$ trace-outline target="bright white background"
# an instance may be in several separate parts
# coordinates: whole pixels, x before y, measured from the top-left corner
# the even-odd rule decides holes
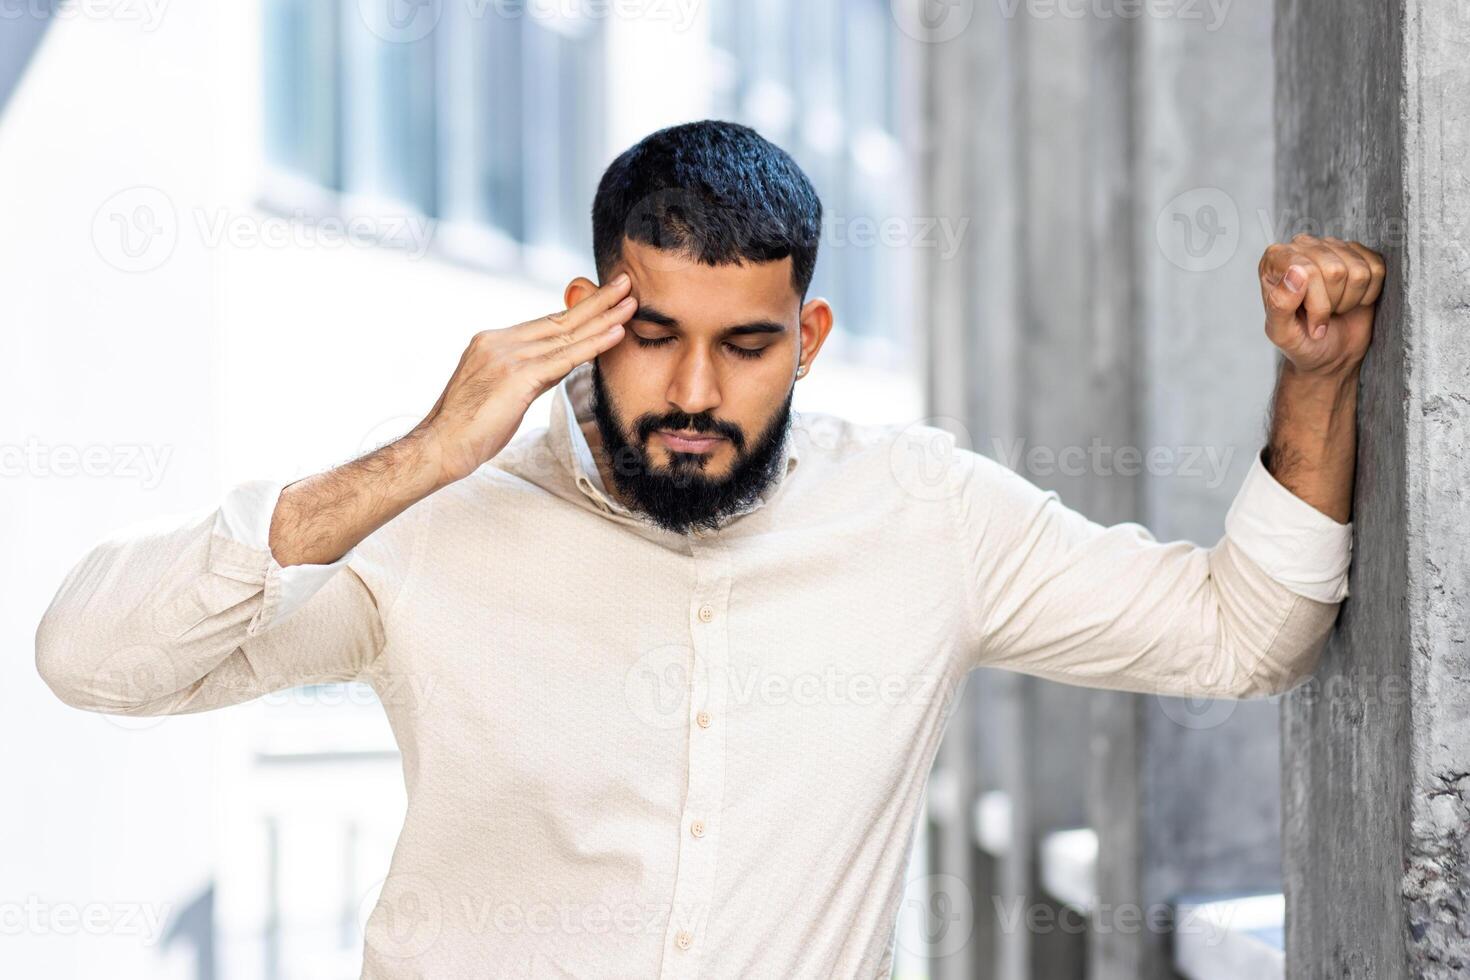
[[[33,665],[33,630],[65,572],[99,537],[133,521],[210,507],[240,479],[298,476],[344,460],[406,428],[430,407],[470,334],[556,309],[563,283],[359,245],[261,242],[287,226],[256,207],[263,191],[260,12],[254,3],[167,4],[120,6],[143,17],[66,15],[54,23],[0,121],[0,463],[0,727],[9,803],[0,810],[0,977],[194,978],[198,930],[163,938],[183,908],[215,884],[216,954],[224,977],[356,977],[360,915],[365,915],[401,816],[401,781],[386,730],[371,700],[341,690],[294,693],[209,715],[128,721],[77,712],[60,704],[40,682]],[[608,158],[655,127],[711,114],[703,20],[686,32],[642,21],[610,23]],[[797,407],[838,412],[860,421],[907,421],[922,416],[920,387],[905,371],[827,358],[799,388]],[[122,250],[128,220],[154,218],[164,233],[136,257]],[[277,946],[267,944],[271,889],[278,898]],[[545,400],[526,423],[545,424]]]

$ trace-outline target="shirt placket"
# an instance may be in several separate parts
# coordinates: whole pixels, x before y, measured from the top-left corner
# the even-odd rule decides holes
[[[726,724],[725,713],[728,684],[730,571],[727,551],[717,538],[689,538],[696,571],[695,583],[689,606],[692,658],[689,695],[687,785],[680,820],[676,878],[664,943],[662,979],[697,977],[706,949],[719,838],[722,828]]]

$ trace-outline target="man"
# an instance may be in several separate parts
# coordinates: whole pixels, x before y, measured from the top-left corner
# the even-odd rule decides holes
[[[410,806],[381,897],[366,926],[365,978],[567,975],[609,977],[874,977],[890,970],[896,913],[926,776],[959,688],[972,667],[1003,667],[1077,685],[1178,695],[1245,697],[1285,691],[1310,674],[1347,588],[1356,383],[1384,273],[1380,257],[1351,242],[1305,239],[1268,249],[1260,268],[1268,335],[1283,353],[1267,450],[1255,460],[1214,548],[1156,541],[1139,525],[1100,526],[934,427],[859,426],[829,415],[790,412],[793,386],[811,370],[834,321],[827,302],[806,296],[817,256],[822,206],[807,179],[787,155],[745,127],[708,121],[657,132],[616,159],[601,181],[592,215],[599,285],[580,277],[567,286],[563,312],[474,337],[438,401],[409,435],[356,461],[291,484],[244,483],[200,520],[102,543],[67,578],[37,632],[38,670],[63,701],[89,710],[133,714],[203,711],[300,684],[361,679],[377,689],[401,747]],[[555,386],[551,427],[511,443],[528,405]]]

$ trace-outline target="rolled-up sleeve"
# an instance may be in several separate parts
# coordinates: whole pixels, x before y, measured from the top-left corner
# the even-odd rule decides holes
[[[1226,536],[1271,578],[1298,595],[1324,603],[1339,603],[1347,596],[1352,544],[1352,524],[1338,523],[1295,495],[1272,476],[1258,452],[1225,520]]]
[[[1311,675],[1347,590],[1352,526],[1333,521],[1280,486],[1257,457],[1228,514],[1225,535],[1211,548],[1185,541],[1159,542],[1139,523],[1097,524],[999,463],[964,451],[955,500],[971,635],[965,645],[970,667],[1000,667],[1080,686],[1179,696],[1245,698],[1285,692]]]
[[[194,712],[245,701],[271,692],[301,685],[351,680],[371,671],[385,646],[384,617],[395,600],[419,538],[418,514],[411,508],[332,565],[281,567],[268,548],[269,519],[283,484],[257,481],[233,487],[217,507],[180,518],[155,520],[111,536],[85,554],[65,576],[36,633],[36,665],[41,677],[61,700],[76,707],[105,713],[148,715]]]
[[[289,484],[275,481],[249,481],[235,486],[225,495],[216,514],[214,533],[257,552],[269,552],[269,532],[272,518],[281,492]],[[271,605],[262,611],[262,621],[256,625],[262,628],[266,623],[282,621],[298,609],[330,579],[357,556],[355,547],[331,564],[304,564],[272,568],[278,580]]]

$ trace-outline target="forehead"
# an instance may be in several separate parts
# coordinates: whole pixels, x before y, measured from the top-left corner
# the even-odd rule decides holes
[[[782,322],[797,319],[800,303],[792,280],[793,264],[789,256],[776,261],[709,266],[687,256],[624,239],[622,260],[610,272],[627,271],[633,280],[633,291],[640,303],[651,305],[684,323],[718,325],[761,318]]]

